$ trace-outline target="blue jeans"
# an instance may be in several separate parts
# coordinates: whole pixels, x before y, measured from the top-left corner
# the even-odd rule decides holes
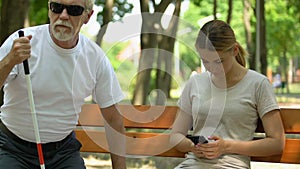
[[[28,142],[28,144],[24,144],[13,139],[0,130],[0,168],[7,169],[40,169],[39,160],[37,152],[36,144],[32,147],[32,143]],[[45,164],[45,169],[85,169],[84,162],[80,154],[81,143],[76,139],[74,131],[70,136],[64,139],[62,143],[55,146],[52,145],[51,148],[47,147],[43,147],[43,152]]]

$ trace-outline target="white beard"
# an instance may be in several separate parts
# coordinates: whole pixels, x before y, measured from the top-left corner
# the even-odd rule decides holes
[[[60,20],[57,20],[51,27],[52,33],[55,38],[60,41],[66,41],[71,40],[71,39],[73,36],[73,27],[69,22]],[[68,27],[72,31],[68,31],[68,29],[67,28],[59,27],[55,27],[58,25],[62,25]]]

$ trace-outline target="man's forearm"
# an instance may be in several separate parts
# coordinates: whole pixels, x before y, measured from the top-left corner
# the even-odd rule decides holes
[[[126,169],[126,158],[123,156],[118,155],[111,153],[110,152],[112,163],[112,165],[113,169]]]
[[[15,66],[12,64],[10,64],[6,56],[4,59],[0,61],[0,87],[3,87],[4,83],[6,80],[9,74],[13,68]]]
[[[107,108],[101,109],[101,111],[105,120],[105,129],[108,146],[111,156],[113,169],[126,169],[126,163],[125,159],[126,153],[126,138],[125,129],[123,123],[123,118],[121,114],[119,112],[115,105],[114,105]]]
[[[115,131],[107,133],[109,149],[110,151],[113,169],[126,169],[126,157],[125,159],[126,153],[126,138],[125,131],[123,125],[120,125],[120,124],[113,126],[115,125],[111,124],[113,125],[111,129],[114,128]],[[114,133],[116,134],[113,134]]]

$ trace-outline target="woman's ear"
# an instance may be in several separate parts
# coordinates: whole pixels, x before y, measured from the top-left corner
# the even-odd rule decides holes
[[[234,51],[234,56],[237,56],[239,53],[239,44],[237,43],[235,43],[234,49],[233,53]]]

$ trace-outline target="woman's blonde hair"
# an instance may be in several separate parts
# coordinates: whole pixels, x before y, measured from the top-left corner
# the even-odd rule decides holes
[[[238,54],[236,57],[237,62],[241,65],[245,67],[246,65],[246,59],[247,53],[243,47],[237,42],[233,29],[226,22],[219,20],[212,20],[214,21],[207,22],[199,31],[195,46],[197,50],[204,49],[220,51],[226,51],[232,49],[236,44],[238,47]]]

